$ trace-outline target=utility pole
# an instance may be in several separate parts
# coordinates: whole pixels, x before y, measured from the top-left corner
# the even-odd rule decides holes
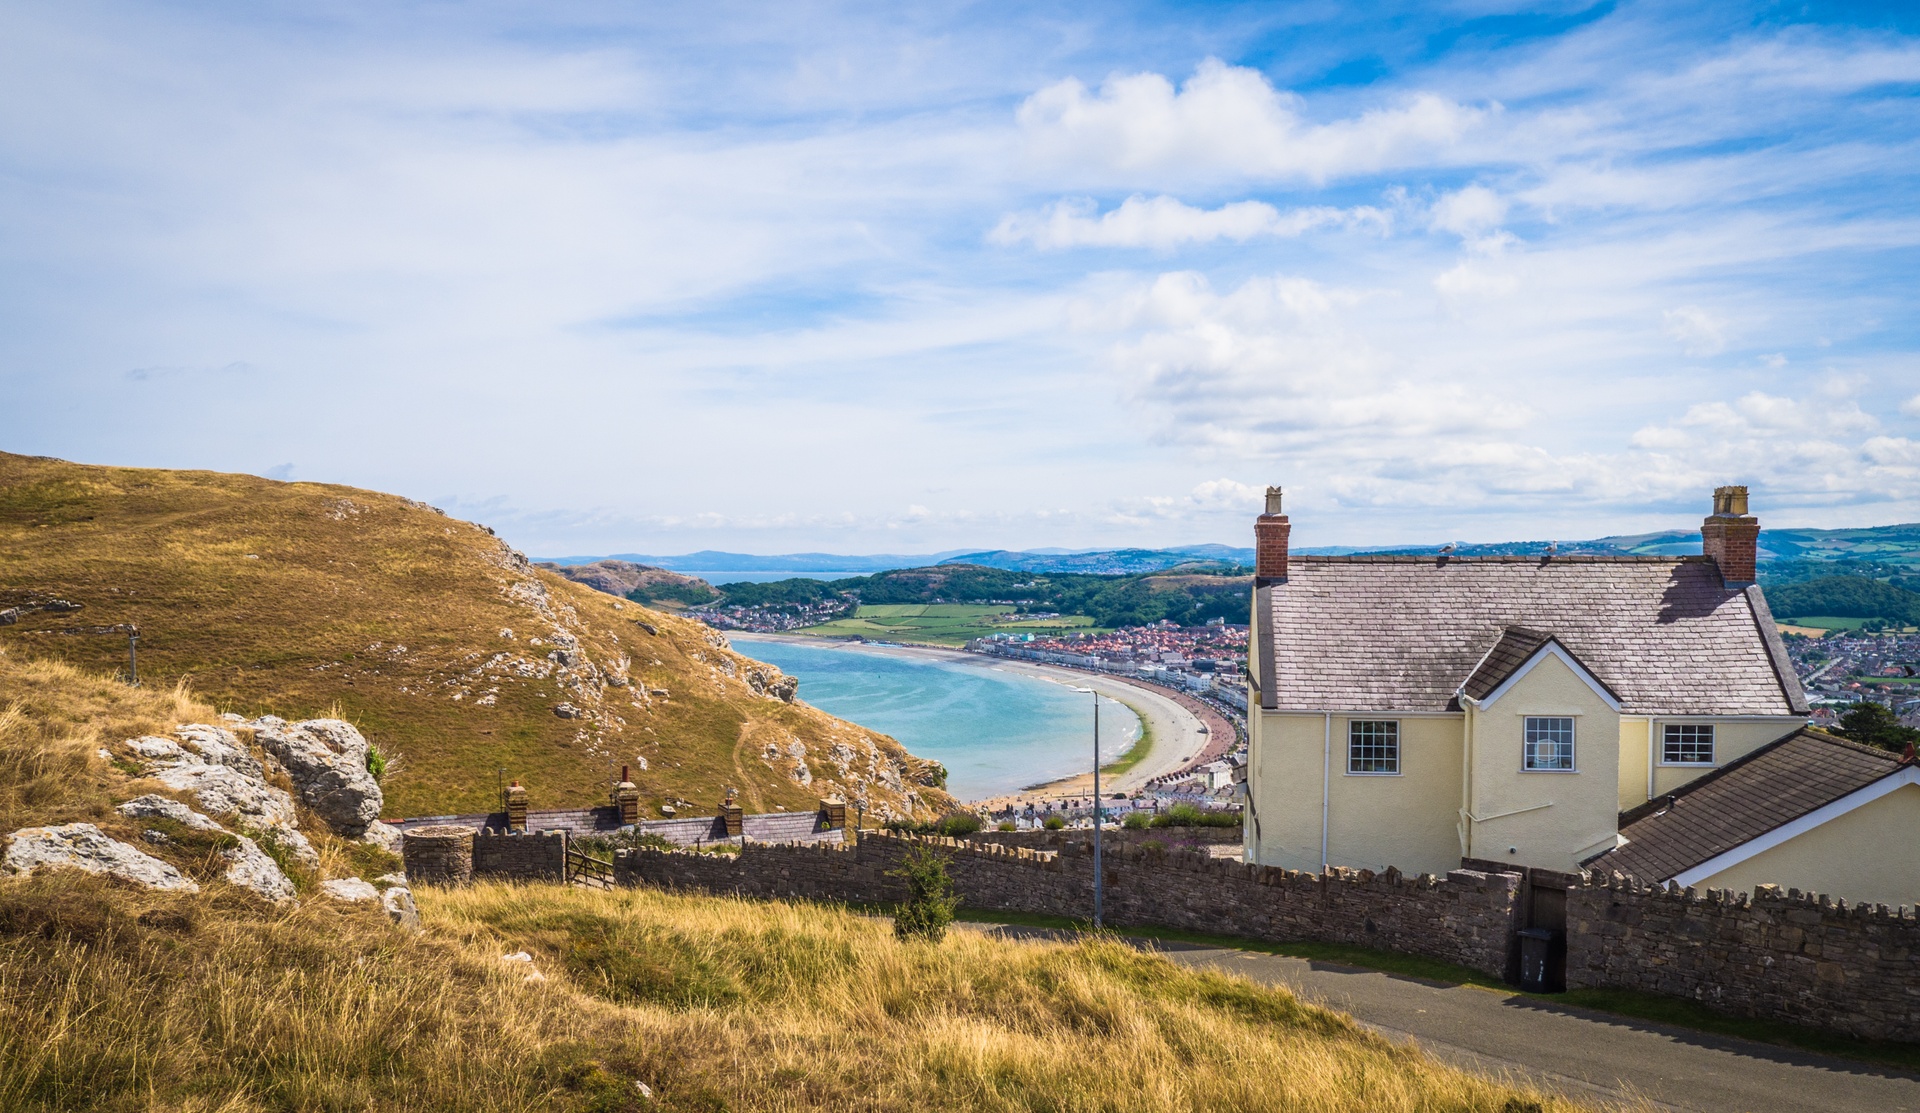
[[[1078,690],[1093,694],[1094,714],[1093,806],[1094,848],[1093,860],[1094,886],[1093,925],[1096,930],[1102,927],[1103,910],[1102,829],[1103,804],[1100,791],[1099,694],[1095,689],[1083,688]]]

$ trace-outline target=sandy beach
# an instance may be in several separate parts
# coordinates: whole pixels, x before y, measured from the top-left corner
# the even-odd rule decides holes
[[[1117,776],[1102,775],[1102,794],[1131,793],[1155,778],[1178,769],[1205,749],[1210,735],[1201,719],[1166,695],[1116,677],[929,646],[862,643],[792,634],[755,635],[740,639],[749,647],[753,639],[770,638],[933,659],[1024,675],[1075,688],[1090,688],[1122,703],[1138,714],[1153,739],[1148,753],[1135,767]],[[1090,793],[1092,780],[1088,773],[973,802],[997,808]],[[1103,749],[1103,758],[1109,763],[1121,757],[1121,751]]]

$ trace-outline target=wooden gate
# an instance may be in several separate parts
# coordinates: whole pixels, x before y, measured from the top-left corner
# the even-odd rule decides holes
[[[597,858],[569,844],[566,853],[566,873],[568,883],[608,889],[614,888],[613,863],[609,860]]]

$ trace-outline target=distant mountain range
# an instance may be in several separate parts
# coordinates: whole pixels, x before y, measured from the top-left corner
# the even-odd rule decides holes
[[[946,564],[966,564],[1025,572],[1136,575],[1166,571],[1188,565],[1204,571],[1251,564],[1255,551],[1218,543],[1155,549],[1136,548],[1100,550],[1039,549],[1019,551],[954,549],[935,553],[854,555],[819,553],[757,555],[706,550],[677,556],[625,554],[549,558],[556,565],[579,565],[607,559],[622,560],[675,571],[703,573],[721,583],[726,573],[859,574]],[[1903,568],[1920,568],[1920,523],[1849,529],[1767,529],[1760,534],[1761,562],[1822,561],[1862,561]],[[1672,530],[1557,543],[1559,553],[1602,555],[1684,555],[1700,552],[1700,531]],[[1454,552],[1461,556],[1538,554],[1547,550],[1547,540],[1457,544]],[[1434,544],[1385,548],[1322,546],[1296,550],[1306,555],[1423,555],[1438,552],[1442,545]]]

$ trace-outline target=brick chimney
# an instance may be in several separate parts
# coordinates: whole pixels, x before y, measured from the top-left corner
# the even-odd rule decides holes
[[[1758,519],[1748,515],[1748,489],[1744,486],[1723,486],[1715,489],[1713,512],[1703,523],[1703,553],[1715,559],[1726,587],[1743,587],[1756,582]]]
[[[1282,512],[1282,487],[1269,486],[1266,490],[1265,512],[1255,522],[1256,543],[1255,574],[1257,580],[1285,580],[1288,574],[1290,522]]]

